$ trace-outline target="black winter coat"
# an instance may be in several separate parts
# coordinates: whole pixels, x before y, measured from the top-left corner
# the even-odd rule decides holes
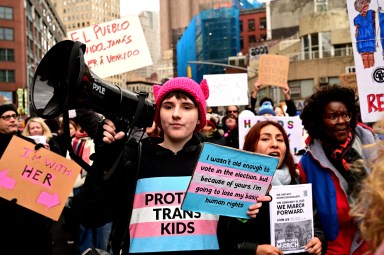
[[[0,223],[0,241],[1,247],[0,254],[27,254],[52,255],[52,239],[50,229],[52,221],[50,219],[23,207],[17,204],[16,201],[9,201],[0,197],[0,212],[1,216]],[[14,135],[4,134],[0,133],[0,157],[2,156],[13,136]],[[18,133],[17,136],[33,143],[33,140],[27,138]],[[0,169],[1,173],[4,169]]]
[[[81,191],[74,199],[73,207],[79,217],[80,222],[87,227],[95,227],[100,226],[108,222],[113,222],[112,238],[112,248],[114,254],[120,254],[120,248],[126,255],[129,248],[130,233],[127,231],[132,211],[136,184],[137,180],[161,177],[184,176],[191,176],[200,153],[201,148],[200,139],[195,136],[176,154],[158,145],[162,140],[162,138],[149,137],[142,140],[140,166],[140,170],[138,173],[138,146],[136,142],[131,139],[125,146],[124,153],[120,153],[124,146],[122,141],[118,141],[110,145],[96,146],[96,153],[92,167],[92,171],[88,173],[86,180]],[[181,254],[208,255],[218,254],[218,250],[201,250],[197,251],[183,251],[151,253],[149,254]],[[119,162],[114,166],[115,162]]]

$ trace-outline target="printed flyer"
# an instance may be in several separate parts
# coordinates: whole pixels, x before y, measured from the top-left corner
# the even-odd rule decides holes
[[[301,252],[305,252],[304,247],[314,236],[313,221],[312,194],[312,189],[311,184],[301,184],[299,185],[291,185],[273,186],[269,194],[271,195],[273,199],[270,204],[271,239],[271,244],[281,249],[285,254]]]
[[[257,197],[261,195],[265,195],[269,187],[279,161],[277,158],[265,155],[258,154],[205,142],[182,205],[183,210],[229,216],[248,219],[250,217],[246,213],[249,206],[257,202]]]

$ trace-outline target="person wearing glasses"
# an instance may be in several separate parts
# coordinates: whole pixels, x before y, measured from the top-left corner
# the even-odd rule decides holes
[[[31,254],[52,255],[51,220],[37,213],[18,205],[16,199],[9,201],[0,197],[0,209],[1,215],[0,224],[1,228],[0,235],[0,239],[2,244],[1,254]],[[33,140],[22,136],[18,128],[19,124],[19,116],[15,107],[11,104],[6,104],[4,105],[0,105],[0,158],[3,155],[9,143],[14,135],[32,142],[33,144]],[[0,169],[1,172],[5,169]]]
[[[239,107],[234,105],[229,105],[231,106],[227,106],[226,112],[226,116],[229,116],[234,115],[235,118],[238,118],[239,112]]]
[[[300,160],[298,166],[301,182],[306,183],[312,183],[313,195],[317,205],[319,218],[328,242],[328,255],[351,254],[355,255],[364,254],[367,250],[367,245],[362,240],[356,223],[349,213],[361,182],[370,170],[358,173],[350,170],[350,166],[355,160],[366,159],[373,153],[363,146],[372,144],[379,140],[372,130],[363,124],[358,122],[359,111],[353,89],[334,85],[321,88],[305,100],[303,110],[300,116],[303,125],[309,136],[306,141],[307,145],[307,150]]]

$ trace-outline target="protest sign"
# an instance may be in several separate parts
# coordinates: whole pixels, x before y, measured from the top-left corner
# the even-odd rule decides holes
[[[141,26],[140,21],[137,15],[133,15],[101,24],[96,24],[92,26],[77,30],[68,32],[67,37],[74,41],[80,41],[86,44],[86,53],[84,57],[86,65],[99,77],[103,78],[144,67],[152,64],[152,60],[150,54]]]
[[[34,140],[36,144],[37,143],[38,145],[38,143],[42,144],[46,144],[47,143],[46,138],[46,136],[28,136],[28,138],[30,138]]]
[[[213,106],[241,105],[248,105],[248,79],[246,73],[241,73],[239,74],[226,74],[208,75],[204,75],[203,78],[207,80],[208,85],[210,93],[210,95],[207,101],[207,105],[212,107]]]
[[[257,116],[246,114],[240,114],[238,123],[239,135],[239,147],[242,148],[244,143],[245,137],[246,135],[253,125],[260,121],[273,120],[279,123],[283,127],[287,134],[289,138],[290,150],[297,164],[300,159],[300,156],[295,155],[297,152],[305,147],[304,141],[307,134],[302,125],[302,122],[299,116],[291,117],[267,116]]]
[[[299,185],[289,185],[273,186],[269,194],[272,196],[272,200],[269,205],[270,209],[271,237],[271,245],[275,246],[280,249],[286,254],[300,252],[304,252],[304,246],[311,240],[314,235],[313,222],[312,193],[311,184],[301,184]]]
[[[0,161],[0,196],[8,200],[17,199],[17,204],[57,221],[59,218],[81,168],[75,162],[43,148],[35,151],[34,144],[14,135]]]
[[[339,77],[341,84],[341,85],[345,87],[349,87],[355,90],[357,90],[356,73],[350,73],[346,74],[340,74]]]
[[[205,142],[192,178],[183,201],[182,210],[193,211],[243,218],[249,218],[246,213],[249,206],[257,202],[257,197],[261,195],[265,195],[275,172],[279,159],[265,155],[258,154],[209,143]]]
[[[347,5],[350,28],[350,33],[352,40],[352,46],[355,66],[361,116],[363,122],[374,122],[384,118],[384,61],[383,57],[384,47],[383,48],[384,40],[384,19],[383,4],[380,5],[380,1],[367,1],[355,8],[355,0],[347,0]]]
[[[289,58],[286,56],[268,54],[266,55],[261,55],[260,57],[258,77],[259,81],[262,85],[275,85],[281,87],[286,87],[288,80],[289,62]]]

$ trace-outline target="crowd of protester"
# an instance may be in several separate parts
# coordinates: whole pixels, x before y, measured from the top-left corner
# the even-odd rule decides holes
[[[7,104],[0,106],[0,156],[4,153],[11,138],[15,135],[36,144],[35,150],[44,148],[70,159],[69,148],[86,162],[96,174],[90,174],[83,168],[75,183],[62,214],[64,221],[63,227],[69,231],[68,243],[77,246],[76,255],[93,247],[119,254],[150,252],[158,254],[167,254],[172,251],[181,254],[284,254],[281,250],[270,243],[269,214],[269,196],[261,197],[247,211],[251,219],[244,223],[235,218],[202,214],[200,219],[212,224],[200,225],[199,232],[211,234],[194,236],[193,242],[187,236],[177,241],[160,238],[150,229],[151,221],[145,213],[145,206],[140,203],[141,190],[147,195],[162,194],[171,191],[185,191],[200,152],[200,145],[205,142],[268,155],[271,147],[278,152],[280,162],[271,185],[292,185],[302,183],[312,183],[314,207],[314,237],[303,244],[308,254],[348,254],[359,255],[372,253],[383,254],[384,223],[383,218],[383,147],[379,145],[384,136],[384,119],[374,123],[361,123],[357,97],[352,89],[334,85],[322,87],[305,100],[303,108],[299,116],[308,135],[300,162],[295,163],[291,154],[288,136],[283,127],[273,120],[274,116],[296,116],[298,112],[287,85],[281,88],[286,100],[278,105],[270,98],[261,98],[256,110],[256,100],[261,84],[256,82],[250,97],[250,107],[241,108],[235,105],[228,105],[221,115],[205,104],[210,92],[204,79],[200,85],[188,78],[172,78],[155,89],[156,114],[152,126],[139,130],[136,139],[128,139],[124,133],[117,130],[113,120],[104,119],[98,114],[86,111],[76,111],[76,116],[69,120],[69,137],[65,137],[62,119],[47,120],[37,117],[26,118],[23,128],[19,122],[19,115],[15,107]],[[0,240],[6,242],[4,254],[33,254],[52,255],[52,225],[56,223],[41,215],[18,205],[15,199],[11,201],[0,198],[0,210],[3,214]],[[250,111],[257,116],[271,117],[254,125],[247,134],[242,149],[239,143],[239,116],[244,111]],[[96,132],[102,132],[101,140],[96,142]],[[144,241],[143,235],[154,236]],[[43,137],[43,144],[35,137]],[[26,244],[20,246],[20,239]],[[98,125],[103,120],[104,125]]]

